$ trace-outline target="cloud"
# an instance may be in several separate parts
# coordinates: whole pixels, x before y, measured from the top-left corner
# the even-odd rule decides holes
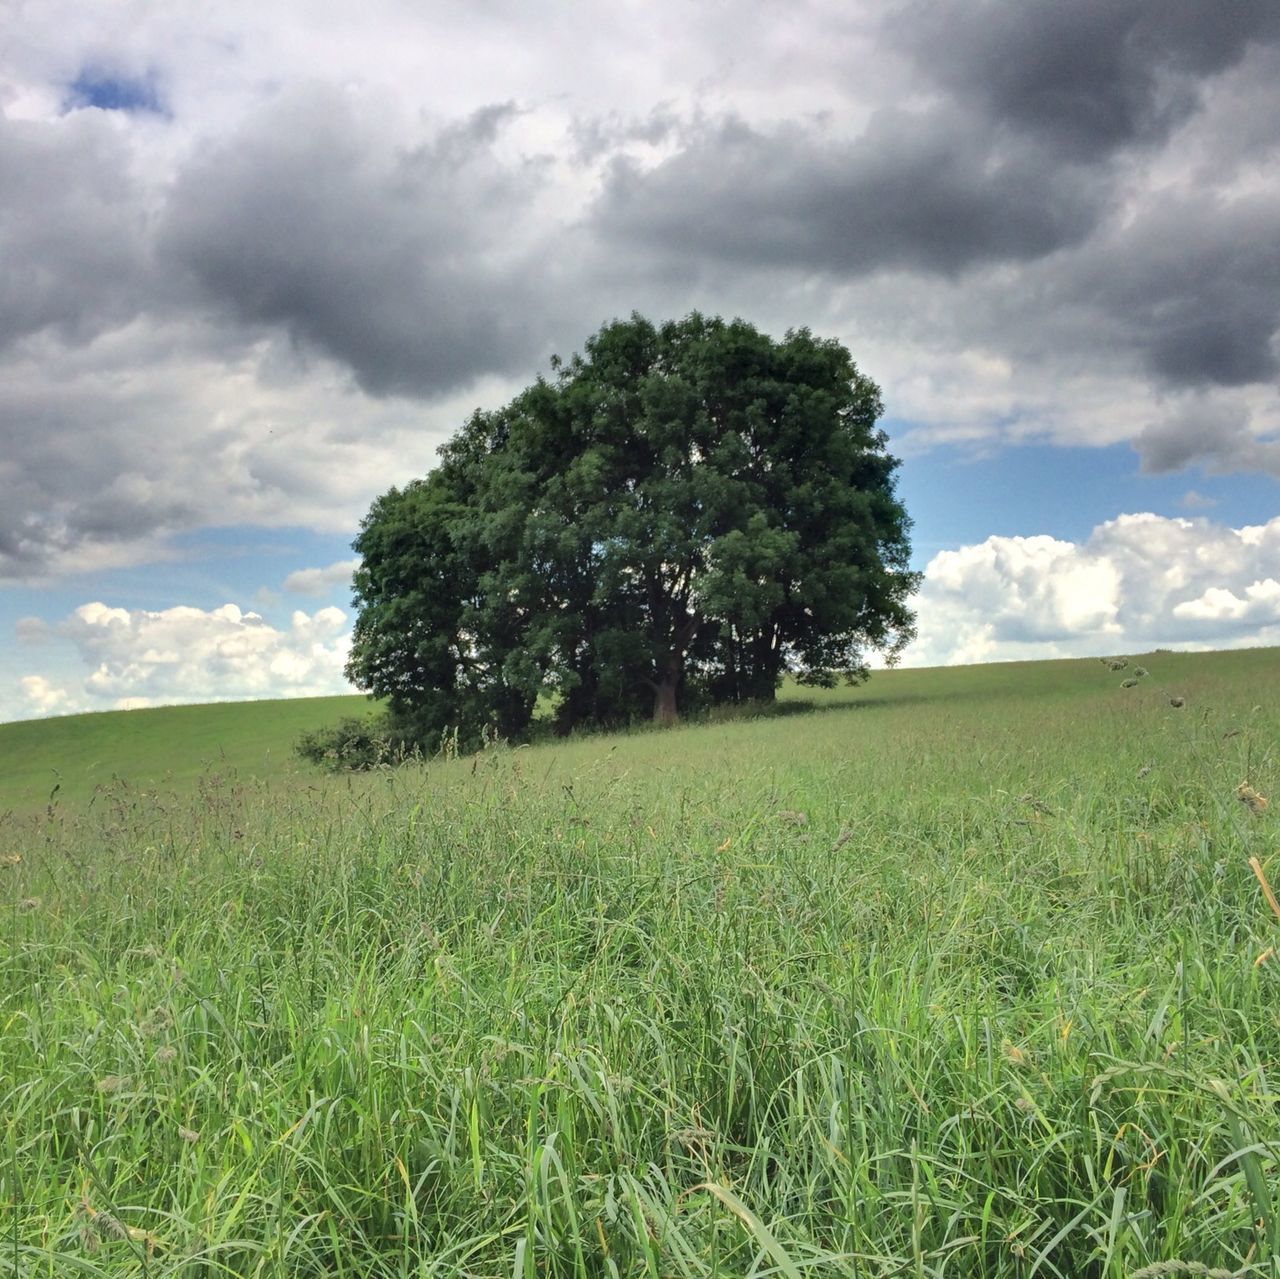
[[[19,679],[18,684],[24,717],[37,718],[50,715],[72,713],[82,708],[67,690],[53,685],[47,678],[37,675],[28,675]]]
[[[550,291],[538,287],[546,254],[530,214],[544,180],[536,161],[507,166],[494,154],[494,142],[516,109],[509,103],[488,106],[427,136],[402,122],[387,104],[313,83],[287,92],[247,122],[236,135],[202,150],[178,177],[159,232],[164,259],[197,280],[205,295],[244,325],[282,328],[295,340],[345,364],[370,394],[439,395],[495,370],[511,370],[539,354],[542,341],[538,320]]]
[[[885,383],[891,410],[942,439],[967,401],[976,401],[971,432],[988,440],[1033,435],[1068,444],[1132,438],[1165,397],[1252,389],[1273,399],[1280,361],[1280,194],[1274,160],[1280,137],[1280,10],[1260,0],[1210,10],[1188,0],[1092,0],[1076,5],[967,0],[891,9],[878,52],[907,51],[915,78],[868,110],[834,110],[759,123],[731,111],[665,120],[658,155],[621,148],[606,165],[590,225],[615,256],[674,291],[682,283],[751,308],[763,297],[790,322],[834,325]],[[995,405],[972,374],[999,364],[1014,370]],[[950,383],[947,394],[921,401],[914,391],[932,380]],[[1254,436],[1275,412],[1263,409],[1249,417]]]
[[[15,634],[21,645],[36,646],[42,645],[50,639],[53,633],[51,629],[43,619],[33,616],[27,616],[18,619],[14,626]]]
[[[1108,185],[1091,172],[1055,163],[1033,147],[993,133],[985,121],[949,107],[917,112],[882,109],[855,140],[832,137],[821,125],[792,123],[764,132],[732,118],[696,130],[678,153],[647,171],[625,158],[615,161],[593,215],[598,232],[616,244],[636,244],[692,259],[847,275],[902,268],[952,275],[976,264],[1031,259],[1083,240],[1100,220],[1108,199]]]
[[[1174,616],[1181,619],[1235,626],[1271,625],[1280,621],[1280,583],[1273,578],[1252,582],[1244,588],[1242,597],[1225,588],[1211,587],[1195,599],[1177,604],[1173,610]]]
[[[130,321],[146,304],[163,300],[165,288],[152,269],[146,203],[134,173],[132,148],[127,137],[99,112],[84,112],[52,123],[11,120],[0,113],[0,168],[5,190],[0,212],[0,352],[25,336],[53,329],[63,341],[75,345],[86,343],[102,332]]]
[[[1150,514],[1123,515],[1096,527],[1083,544],[1043,537],[992,537],[980,544],[938,553],[928,565],[918,601],[920,638],[907,653],[908,664],[923,665],[1136,651],[1162,646],[1203,648],[1280,642],[1280,587],[1273,574],[1280,557],[1280,517],[1264,525],[1233,529],[1202,519],[1169,519]]]
[[[1163,419],[1149,424],[1140,431],[1134,442],[1145,473],[1159,474],[1181,470],[1196,462],[1215,474],[1255,470],[1280,476],[1280,441],[1261,438],[1250,429],[1248,414],[1240,405],[1218,402],[1201,397],[1180,404]]]
[[[353,530],[375,493],[430,469],[438,447],[479,398],[496,398],[503,392],[483,384],[471,393],[426,407],[403,399],[369,399],[332,365],[296,362],[287,347],[265,338],[246,350],[206,324],[173,319],[166,323],[143,320],[75,351],[48,335],[29,340],[0,367],[0,581],[39,581],[121,565],[175,558],[174,535],[208,525],[296,526],[346,534]]]
[[[1209,509],[1217,505],[1217,499],[1201,493],[1194,489],[1188,489],[1179,501],[1182,507],[1189,510]]]
[[[181,534],[246,524],[350,532],[375,494],[431,468],[437,446],[477,404],[499,404],[615,314],[741,313],[774,333],[801,323],[847,342],[918,451],[939,442],[1137,443],[1145,468],[1278,471],[1276,381],[1280,374],[1280,128],[1280,11],[1271,0],[1078,0],[877,0],[854,7],[810,0],[739,23],[721,6],[594,9],[572,0],[547,15],[504,3],[423,14],[385,0],[355,10],[265,6],[94,6],[54,0],[22,10],[22,35],[0,51],[0,582],[44,581],[173,556]]]
[[[1075,157],[1101,159],[1126,146],[1161,142],[1198,107],[1200,83],[1240,62],[1252,45],[1280,38],[1280,18],[1271,0],[1238,0],[1208,7],[1198,0],[1076,0],[1068,5],[1049,0],[919,0],[896,11],[886,25],[891,38],[914,56],[918,69],[939,81],[961,99],[981,104],[992,118],[1035,137],[1040,143]]]
[[[1271,381],[1280,370],[1274,340],[1280,329],[1280,258],[1271,247],[1280,240],[1280,198],[1272,190],[1263,195],[1163,194],[1149,199],[1062,272],[1062,301],[1100,312],[1107,320],[1104,331],[1129,345],[1152,374],[1168,386],[1238,386]]]
[[[316,597],[323,597],[337,588],[350,586],[352,577],[360,562],[359,558],[334,562],[326,567],[301,569],[289,574],[283,584],[285,591]]]
[[[77,608],[57,629],[74,646],[89,671],[78,691],[56,690],[41,675],[27,677],[23,687],[38,709],[58,709],[73,700],[87,709],[343,693],[351,691],[342,673],[350,638],[346,614],[331,606],[311,614],[295,611],[286,630],[273,627],[260,616],[229,604],[209,611],[183,606],[156,611],[124,609],[93,601]]]

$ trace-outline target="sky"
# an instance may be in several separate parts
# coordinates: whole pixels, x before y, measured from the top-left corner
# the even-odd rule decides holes
[[[351,541],[373,497],[432,468],[437,448],[477,406],[498,407],[615,316],[737,315],[776,335],[800,325],[842,341],[884,392],[887,428],[914,534],[919,636],[903,660],[916,665],[1280,643],[1280,5],[1268,0],[799,0],[782,5],[676,0],[443,5],[435,1],[0,0],[0,720],[151,704],[340,692],[351,625]]]

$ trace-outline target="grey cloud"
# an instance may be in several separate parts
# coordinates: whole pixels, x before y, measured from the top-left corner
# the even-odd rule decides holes
[[[301,369],[288,381],[281,361],[269,380],[258,369],[272,362],[268,341],[246,357],[241,343],[223,354],[225,335],[177,318],[154,322],[142,318],[130,327],[127,351],[118,336],[86,349],[69,350],[48,336],[31,340],[0,363],[0,581],[31,581],[111,565],[172,557],[165,544],[171,534],[207,525],[291,523],[327,529],[351,527],[375,491],[428,468],[443,432],[438,412],[399,401],[373,401],[350,388],[340,373]]]
[[[863,274],[890,267],[953,275],[977,264],[1033,259],[1084,239],[1097,224],[1110,198],[1108,183],[1085,169],[1048,163],[1036,150],[956,110],[930,110],[920,114],[884,109],[855,142],[832,140],[816,126],[791,125],[766,133],[732,119],[698,130],[682,150],[649,172],[623,159],[614,164],[592,220],[600,233],[616,243],[641,244],[670,256],[838,274]]]
[[[1142,472],[1151,474],[1170,473],[1198,463],[1212,473],[1223,474],[1247,471],[1261,471],[1280,476],[1280,440],[1261,439],[1249,429],[1248,417],[1240,408],[1201,396],[1180,406],[1165,419],[1146,425],[1134,440],[1134,447],[1140,456]]]
[[[528,210],[544,183],[537,163],[507,166],[495,159],[490,146],[515,109],[509,104],[489,107],[412,149],[399,147],[388,137],[387,122],[361,110],[334,89],[314,86],[291,94],[251,121],[240,135],[209,150],[180,175],[161,232],[166,259],[196,277],[208,297],[244,323],[283,327],[300,343],[347,364],[366,391],[435,395],[465,384],[480,373],[510,369],[540,350],[537,250],[529,244]]]
[[[575,158],[581,163],[590,163],[634,144],[657,146],[679,133],[681,126],[680,117],[669,103],[656,105],[646,116],[630,117],[618,112],[603,115],[588,115],[574,118],[570,124],[570,135],[574,145]]]
[[[474,148],[491,146],[499,137],[504,127],[520,115],[520,109],[516,103],[508,101],[500,103],[495,103],[479,108],[462,120],[452,123],[442,130],[434,148],[425,148],[425,155],[430,161],[433,150],[444,154],[455,148],[459,148],[457,158],[464,163],[470,158],[470,153]]]
[[[22,362],[10,361],[0,391],[0,450],[9,465],[0,466],[0,580],[36,577],[92,544],[107,556],[150,542],[155,535],[193,522],[202,504],[189,484],[163,478],[183,440],[170,434],[162,443],[147,438],[156,426],[155,406],[144,395],[120,395],[111,377],[88,380],[84,385],[46,386],[31,380]]]
[[[1269,0],[1085,0],[1067,5],[1044,0],[959,0],[898,7],[886,27],[926,71],[922,109],[881,109],[852,141],[815,121],[760,127],[732,118],[687,121],[667,134],[680,149],[650,169],[621,154],[611,165],[590,225],[619,261],[631,258],[667,287],[690,280],[717,294],[743,281],[798,285],[804,272],[853,289],[860,318],[896,312],[895,299],[909,290],[915,307],[896,329],[937,350],[974,343],[1052,376],[1085,368],[1160,390],[1274,383],[1280,368],[1280,198],[1274,176],[1280,53],[1280,7]],[[932,276],[964,283],[948,293]]]
[[[1233,386],[1269,381],[1279,372],[1274,341],[1280,322],[1280,198],[1272,193],[1229,200],[1211,195],[1151,200],[1147,208],[1086,250],[1076,261],[1062,264],[1058,282],[1062,299],[1106,315],[1118,339],[1135,351],[1160,381],[1173,386]]]
[[[126,141],[99,112],[86,112],[52,123],[7,120],[0,112],[0,283],[0,350],[29,335],[53,328],[66,341],[83,342],[139,313],[152,291],[162,288],[151,272],[145,203],[131,173],[132,157]]]
[[[1005,359],[1019,377],[1047,384],[1086,377],[1129,385],[1131,396],[1173,395],[1275,385],[1280,371],[1280,191],[1270,176],[1250,175],[1244,193],[1176,184],[1162,190],[1132,181],[1123,211],[1108,218],[1082,245],[998,271],[973,271],[949,297],[928,279],[873,281],[859,291],[858,304],[869,315],[888,316],[894,332],[935,350],[956,350],[974,344]],[[1073,413],[1070,401],[1058,399],[1063,416]],[[1143,424],[1130,416],[1134,433]]]
[[[1280,469],[1263,417],[1213,419],[1221,386],[1221,403],[1256,405],[1280,358],[1280,196],[1276,182],[1280,5],[1271,0],[931,0],[898,8],[887,48],[877,8],[802,3],[733,30],[717,5],[680,14],[678,51],[622,10],[589,28],[589,55],[618,50],[615,81],[583,87],[555,54],[585,10],[522,29],[505,0],[493,29],[529,42],[448,87],[384,78],[388,95],[312,85],[263,99],[264,68],[293,84],[296,62],[247,61],[230,45],[211,80],[199,23],[187,53],[153,55],[175,114],[84,109],[38,123],[0,119],[0,580],[154,558],[172,532],[213,524],[290,522],[329,529],[354,522],[372,494],[431,466],[435,445],[474,404],[508,399],[553,350],[570,351],[611,314],[736,310],[775,330],[804,322],[847,339],[925,427],[955,421],[990,441],[1011,421],[1066,441],[1128,438],[1149,420],[1138,446],[1147,468]],[[348,64],[333,46],[307,65],[336,83],[377,84],[384,67],[369,62],[405,33],[372,23],[370,44]],[[76,49],[44,87],[59,92],[85,59]],[[481,111],[441,122],[472,89]],[[518,158],[519,141],[556,152],[550,160]],[[1154,422],[1159,395],[1187,408]],[[452,34],[464,49],[470,16]]]
[[[1083,158],[1101,158],[1129,144],[1161,141],[1199,105],[1199,81],[1237,64],[1254,45],[1280,39],[1280,8],[1271,0],[1134,0],[945,0],[922,0],[900,8],[887,25],[892,37],[916,56],[918,66],[967,101],[980,103],[994,116],[1067,153]]]

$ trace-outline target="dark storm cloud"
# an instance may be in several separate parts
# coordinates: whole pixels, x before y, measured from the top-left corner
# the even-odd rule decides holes
[[[1205,194],[1157,199],[1074,258],[1054,266],[1050,290],[1062,302],[1098,316],[1097,330],[1110,343],[1130,348],[1157,382],[1170,387],[1237,386],[1274,380],[1280,372],[1275,341],[1280,328],[1280,198],[1272,192],[1228,199]]]
[[[51,328],[65,341],[82,342],[133,317],[158,285],[150,269],[145,206],[131,172],[131,155],[126,141],[99,112],[84,112],[54,124],[8,120],[0,113],[0,320],[0,350],[21,338]]]
[[[283,327],[300,343],[344,363],[369,392],[434,395],[465,384],[481,373],[513,368],[539,350],[537,255],[530,245],[525,218],[544,181],[537,163],[504,166],[495,159],[491,147],[514,107],[488,107],[412,148],[397,145],[382,119],[363,114],[336,89],[313,87],[283,98],[234,137],[200,156],[177,181],[161,230],[165,260],[197,280],[207,296],[246,324]]]
[[[1201,81],[1238,63],[1252,45],[1280,39],[1280,6],[1273,0],[1001,0],[921,0],[903,7],[887,25],[891,38],[914,54],[920,71],[952,90],[960,99],[981,105],[996,119],[1036,136],[1043,144],[1078,158],[1101,158],[1128,144],[1161,141],[1196,108]]]
[[[614,164],[593,221],[600,233],[618,244],[641,244],[671,256],[837,274],[863,274],[890,267],[953,275],[976,264],[1036,258],[1086,238],[1107,206],[1107,183],[1085,169],[1051,163],[1036,149],[957,110],[931,110],[922,114],[885,109],[853,143],[829,139],[818,126],[791,125],[765,134],[735,119],[697,130],[681,151],[647,172],[622,159]]]

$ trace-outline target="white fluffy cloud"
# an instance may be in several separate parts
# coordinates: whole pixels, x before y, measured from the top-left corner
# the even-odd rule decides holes
[[[350,639],[346,614],[332,606],[310,613],[294,611],[286,630],[273,627],[260,616],[230,603],[209,611],[183,606],[158,611],[130,610],[93,602],[78,607],[57,629],[72,644],[89,672],[77,686],[59,685],[42,674],[27,675],[19,681],[27,715],[193,702],[334,694],[352,691],[342,673]]]
[[[85,708],[78,704],[68,690],[58,687],[42,675],[28,675],[19,680],[19,690],[28,715],[33,718],[73,712]]]
[[[983,543],[937,554],[927,567],[918,603],[920,636],[905,658],[911,666],[1143,650],[1158,646],[1200,648],[1280,643],[1280,584],[1275,575],[1280,558],[1280,517],[1265,524],[1234,529],[1202,519],[1171,519],[1149,514],[1130,514],[1099,525],[1083,543],[1043,537],[990,537]]]
[[[1280,584],[1273,577],[1245,586],[1242,599],[1229,589],[1218,587],[1209,588],[1198,598],[1175,605],[1173,612],[1175,617],[1203,622],[1252,625],[1280,623]]]

